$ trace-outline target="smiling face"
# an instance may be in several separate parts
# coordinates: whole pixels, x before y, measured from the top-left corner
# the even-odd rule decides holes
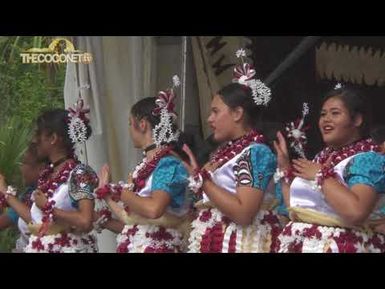
[[[213,137],[216,142],[221,142],[233,139],[234,130],[236,123],[233,117],[233,113],[229,106],[225,104],[219,95],[215,95],[212,101],[211,106],[211,111],[208,119],[208,123],[213,132]]]
[[[356,140],[360,135],[359,130],[362,123],[362,115],[358,114],[353,117],[342,100],[338,97],[330,97],[323,105],[319,121],[319,127],[324,141],[328,146],[339,147],[343,146],[352,142]]]

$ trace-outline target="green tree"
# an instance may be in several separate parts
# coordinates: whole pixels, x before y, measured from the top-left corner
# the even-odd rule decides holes
[[[63,91],[66,67],[62,64],[58,65],[46,64],[23,64],[21,61],[20,53],[30,48],[38,48],[47,47],[54,37],[46,36],[10,36],[8,37],[0,36],[0,171],[4,173],[8,181],[17,187],[22,188],[19,166],[20,158],[30,140],[35,118],[44,110],[54,108],[64,108]],[[18,231],[12,228],[0,232],[0,252],[9,252],[14,246]]]

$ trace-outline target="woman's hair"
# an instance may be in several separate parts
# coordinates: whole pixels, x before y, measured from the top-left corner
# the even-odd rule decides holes
[[[54,109],[47,111],[43,112],[38,118],[36,122],[37,128],[37,134],[41,135],[40,134],[44,132],[50,135],[55,133],[62,138],[63,145],[68,152],[72,154],[74,150],[74,144],[69,136],[68,129],[68,117],[69,111],[62,109]],[[87,139],[91,136],[92,130],[88,123],[86,125],[87,129],[86,136]]]
[[[150,124],[153,129],[154,127],[160,123],[160,115],[154,115],[153,112],[158,106],[156,104],[156,97],[148,97],[140,100],[132,106],[131,111],[131,115],[136,119],[134,120],[139,121],[143,119],[147,120]],[[182,132],[181,131],[177,142],[171,142],[174,146],[174,150],[183,160],[187,160],[188,156],[183,152],[182,148],[185,143],[189,145],[189,146],[194,145],[189,142],[191,138]],[[174,134],[178,130],[178,126],[174,123],[172,125],[172,131]]]
[[[133,105],[131,109],[131,115],[138,121],[145,119],[149,122],[152,128],[154,128],[160,121],[160,115],[155,115],[152,113],[153,111],[157,106],[155,102],[157,98],[155,97],[148,97],[140,100]]]
[[[252,90],[248,87],[237,83],[232,83],[227,85],[218,91],[217,93],[221,98],[224,103],[232,109],[239,107],[243,108],[244,112],[245,120],[245,124],[252,128],[255,128],[259,118],[260,114],[260,107],[255,104],[252,94]]]
[[[381,144],[385,142],[385,125],[378,125],[372,130],[370,136],[376,144],[380,145]]]
[[[370,103],[368,98],[365,98],[361,91],[355,89],[343,87],[344,88],[335,89],[331,91],[325,96],[323,100],[322,105],[323,106],[325,102],[331,98],[336,98],[340,99],[348,110],[351,117],[353,120],[358,114],[362,115],[363,122],[360,128],[361,137],[368,137],[369,135],[371,123]]]

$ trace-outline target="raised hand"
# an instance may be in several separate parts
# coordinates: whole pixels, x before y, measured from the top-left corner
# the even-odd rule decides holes
[[[286,141],[284,137],[281,132],[277,132],[277,139],[274,143],[274,147],[276,151],[277,155],[277,160],[278,166],[281,170],[285,170],[289,168],[291,164],[287,147]]]
[[[295,170],[294,172],[293,172],[295,176],[300,177],[307,180],[314,180],[317,173],[322,167],[322,165],[311,161],[306,159],[295,159],[297,160],[293,160],[293,166]]]
[[[188,171],[190,175],[193,175],[195,170],[199,169],[199,166],[193,153],[189,147],[187,146],[189,145],[184,144],[182,150],[186,153],[189,158],[189,162],[183,161],[184,166],[185,166]]]
[[[99,188],[103,187],[109,183],[110,179],[110,170],[108,165],[106,164],[104,164],[101,168],[98,174],[99,182],[98,188]]]
[[[35,190],[33,194],[34,194],[34,200],[37,207],[41,209],[44,207],[48,200],[47,198],[41,190],[37,189],[38,190]]]

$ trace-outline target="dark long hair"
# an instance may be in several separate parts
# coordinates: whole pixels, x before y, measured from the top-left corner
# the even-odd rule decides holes
[[[249,87],[242,85],[238,83],[231,83],[220,89],[217,93],[221,98],[224,103],[231,109],[235,109],[239,107],[243,108],[245,117],[245,125],[257,130],[265,136],[266,144],[273,150],[273,142],[276,138],[277,131],[281,130],[283,126],[281,123],[275,122],[267,122],[262,119],[262,114],[265,108],[261,106],[256,105],[253,98],[252,91]]]
[[[373,128],[370,135],[373,140],[376,144],[380,145],[385,142],[385,125],[377,125],[377,126]]]
[[[160,123],[160,115],[155,115],[152,113],[157,106],[156,103],[156,97],[148,97],[140,100],[133,105],[131,109],[131,115],[138,121],[143,119],[147,120],[150,124],[153,129],[154,127]],[[177,142],[173,142],[169,143],[173,146],[173,150],[184,160],[188,160],[188,156],[183,152],[182,148],[185,143],[191,146],[195,145],[189,141],[191,138],[180,130],[180,135]],[[173,123],[172,128],[174,134],[178,129],[177,124]]]
[[[327,93],[323,99],[321,107],[323,106],[325,102],[331,98],[336,98],[340,99],[348,110],[352,120],[359,114],[361,114],[363,121],[360,127],[359,131],[362,138],[367,138],[370,134],[370,129],[372,120],[370,108],[370,102],[368,98],[364,96],[361,90],[350,88],[346,86],[341,88],[332,90]]]
[[[44,112],[38,117],[36,121],[37,131],[37,135],[41,135],[43,132],[49,135],[56,133],[62,140],[62,144],[63,146],[70,156],[74,157],[74,144],[70,138],[68,132],[68,111],[64,109],[53,109]],[[91,136],[92,130],[89,124],[86,124],[87,129],[86,136],[87,140]]]
[[[252,128],[256,128],[261,112],[261,108],[255,104],[253,98],[251,89],[249,87],[242,85],[238,83],[232,83],[227,85],[218,91],[217,93],[221,98],[224,103],[231,109],[235,109],[240,106],[244,111],[245,121],[245,125],[246,125]]]

